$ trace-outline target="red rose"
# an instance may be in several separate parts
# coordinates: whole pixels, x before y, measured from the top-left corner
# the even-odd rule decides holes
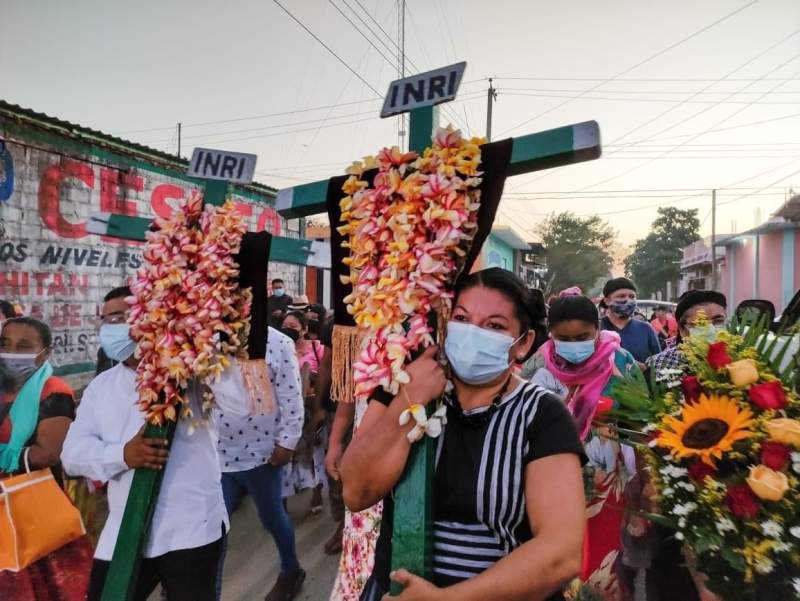
[[[761,455],[761,463],[773,470],[778,471],[782,471],[789,462],[791,449],[787,446],[775,441],[767,441],[762,444]]]
[[[760,508],[758,499],[747,484],[737,484],[729,487],[726,498],[726,502],[731,512],[738,518],[745,520],[749,520],[755,518]]]
[[[774,410],[783,409],[786,405],[786,399],[782,384],[778,381],[773,381],[754,385],[748,389],[748,394],[752,403],[763,410]]]
[[[685,399],[689,402],[693,402],[697,400],[701,392],[700,382],[696,376],[689,375],[682,377],[681,384]]]
[[[714,468],[702,461],[699,461],[689,466],[688,471],[691,479],[700,484],[704,483],[705,478],[713,476],[716,472]]]
[[[714,370],[719,370],[733,361],[727,352],[727,346],[725,342],[717,342],[709,345],[707,357],[708,362]]]

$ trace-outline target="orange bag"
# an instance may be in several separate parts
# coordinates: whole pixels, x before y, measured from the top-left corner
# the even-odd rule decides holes
[[[79,512],[73,505],[55,480],[50,469],[46,468],[0,480],[0,570],[20,571],[43,557],[85,534],[85,528]]]

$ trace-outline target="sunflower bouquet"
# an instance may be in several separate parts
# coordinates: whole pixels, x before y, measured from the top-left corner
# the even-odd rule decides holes
[[[707,579],[706,586],[727,601],[786,600],[800,598],[800,399],[796,391],[797,358],[786,356],[792,337],[767,335],[764,329],[752,324],[733,324],[730,331],[717,332],[708,324],[698,324],[708,330],[707,336],[693,336],[681,344],[682,367],[654,374],[654,398],[650,399],[656,411],[642,428],[651,450],[649,458],[662,516],[673,522],[677,539],[684,542],[688,552]],[[641,401],[634,404],[641,417]]]

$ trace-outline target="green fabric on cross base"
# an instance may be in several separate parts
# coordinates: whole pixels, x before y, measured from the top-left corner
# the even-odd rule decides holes
[[[163,475],[163,469],[158,471],[140,468],[135,471],[112,558],[103,591],[101,601],[127,601],[132,598],[142,557],[142,553],[155,508]],[[150,438],[166,438],[170,447],[175,432],[176,422],[169,422],[163,426],[155,426],[148,423],[145,428],[144,436]]]
[[[432,581],[433,547],[433,488],[435,440],[425,436],[411,448],[404,472],[394,491],[395,508],[393,525],[391,569],[396,570],[402,568]],[[431,137],[434,130],[434,107],[426,107],[412,110],[410,116],[410,132],[409,149],[421,153],[431,144]],[[391,591],[395,594],[401,592],[401,588],[393,583]]]
[[[436,440],[426,436],[422,440],[412,446],[404,473],[393,491],[395,500],[392,545],[391,570],[405,569],[430,581],[433,577],[433,488]],[[391,593],[398,594],[403,590],[399,585],[392,583]]]

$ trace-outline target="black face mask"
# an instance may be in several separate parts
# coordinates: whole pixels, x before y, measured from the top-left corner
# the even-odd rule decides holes
[[[312,320],[314,319],[308,321],[309,332],[312,332],[317,333],[319,330],[320,322],[317,320]]]
[[[295,342],[299,340],[301,336],[299,331],[295,329],[287,327],[284,327],[280,329],[282,333],[290,338]]]

